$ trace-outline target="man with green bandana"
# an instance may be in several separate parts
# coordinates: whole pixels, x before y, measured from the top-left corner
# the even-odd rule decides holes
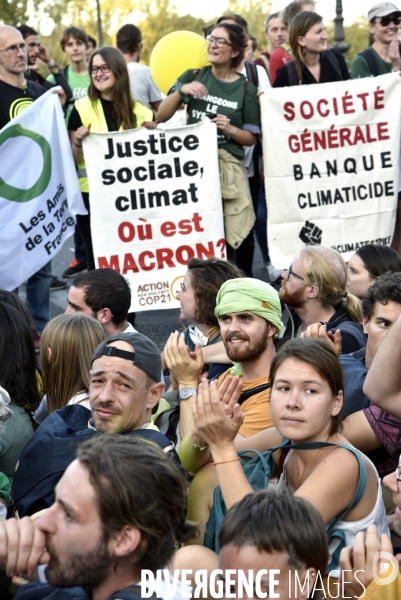
[[[281,305],[277,291],[271,286],[263,281],[251,278],[239,278],[224,282],[217,295],[215,314],[219,321],[221,334],[228,356],[235,364],[218,378],[219,389],[229,375],[239,375],[243,381],[243,389],[241,409],[245,414],[245,418],[238,435],[247,437],[273,425],[270,412],[270,390],[268,386],[270,367],[274,354],[273,337],[278,336],[283,325],[281,319]],[[185,380],[187,387],[180,390],[180,416],[182,437],[190,432],[193,425],[191,403],[186,401],[197,392],[199,377],[202,370],[202,363],[195,354],[191,359],[188,352],[178,338],[177,343],[177,365],[181,357],[183,367],[180,371],[180,382]],[[198,370],[194,364],[198,362]]]

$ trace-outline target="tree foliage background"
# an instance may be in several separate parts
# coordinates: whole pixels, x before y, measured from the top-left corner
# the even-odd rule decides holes
[[[104,41],[105,44],[115,44],[115,35],[120,26],[128,22],[134,23],[141,28],[144,44],[141,62],[148,64],[153,47],[163,36],[174,31],[189,30],[203,35],[203,28],[213,23],[222,13],[218,12],[208,21],[188,14],[179,16],[173,0],[126,0],[117,3],[113,0],[100,0]],[[14,26],[26,22],[29,14],[29,24],[39,29],[44,20],[53,19],[54,28],[50,36],[41,36],[42,43],[48,47],[52,55],[61,66],[67,63],[59,45],[60,33],[71,24],[81,27],[89,34],[98,39],[96,0],[0,0],[0,21]],[[248,22],[249,30],[257,39],[259,52],[265,48],[264,21],[272,8],[273,0],[227,0],[226,7],[223,13],[233,12],[241,14]],[[350,26],[345,27],[346,41],[351,45],[346,57],[350,62],[354,56],[368,45],[367,19],[362,17]],[[333,44],[334,25],[331,21],[328,25],[329,43]]]

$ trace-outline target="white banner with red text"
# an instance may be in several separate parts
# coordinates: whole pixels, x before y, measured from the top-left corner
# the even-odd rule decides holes
[[[79,186],[64,119],[58,95],[49,91],[34,102],[27,98],[18,115],[7,124],[0,132],[0,287],[12,291],[35,273],[57,254],[66,239],[75,232],[75,214],[86,214]]]
[[[189,259],[195,257],[203,259],[215,256],[226,259],[223,215],[218,166],[216,126],[207,119],[198,124],[171,130],[147,129],[143,127],[133,130],[89,135],[84,142],[84,152],[90,192],[91,226],[95,263],[100,268],[115,268],[130,281],[132,295],[131,311],[178,308],[179,304],[176,294],[184,277]]]
[[[287,268],[295,256],[306,245],[319,245],[335,248],[347,262],[356,250],[366,244],[390,244],[394,231],[398,191],[400,139],[401,97],[401,78],[398,73],[383,76],[339,82],[266,90],[261,99],[265,184],[268,215],[268,242],[271,259],[276,268]]]

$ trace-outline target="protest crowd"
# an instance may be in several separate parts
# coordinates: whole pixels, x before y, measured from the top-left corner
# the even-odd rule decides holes
[[[141,598],[362,598],[377,600],[401,598],[401,330],[401,185],[389,145],[393,124],[371,120],[368,85],[372,86],[372,111],[384,110],[386,95],[380,91],[388,80],[398,87],[401,73],[400,38],[401,9],[387,1],[366,9],[371,44],[348,64],[341,52],[328,48],[326,28],[313,0],[294,0],[283,11],[264,16],[267,50],[257,57],[256,41],[241,14],[224,14],[205,30],[208,66],[189,68],[162,94],[140,60],[143,43],[140,28],[126,23],[117,31],[116,46],[101,46],[82,29],[70,25],[59,42],[69,64],[60,69],[32,27],[0,25],[0,143],[16,135],[14,121],[43,101],[46,92],[65,121],[59,134],[79,198],[74,211],[63,182],[37,214],[17,224],[27,253],[14,270],[28,273],[25,303],[17,293],[25,278],[0,281],[0,600],[137,600]],[[169,302],[174,291],[183,330],[171,332],[162,352],[153,340],[135,329],[135,307],[147,308],[148,290]],[[300,212],[319,207],[367,206],[369,199],[390,202],[382,213],[372,211],[360,225],[340,214],[341,240],[323,220],[303,218],[299,235],[293,235],[292,216],[276,180],[283,180]],[[273,165],[276,148],[266,118],[275,98],[283,98],[285,131],[295,165],[287,171]],[[124,245],[124,258],[106,249],[114,219],[100,205],[94,144],[100,144],[108,168],[101,173],[111,208],[120,217],[119,238]],[[319,137],[311,117],[355,113],[361,111],[355,127],[335,122],[339,133]],[[68,235],[74,235],[74,257],[59,280],[52,272],[51,258]],[[364,178],[348,188],[345,178],[356,172],[344,149],[364,143]],[[66,287],[71,279],[64,313],[50,320],[49,291]],[[152,269],[165,270],[185,266],[174,288],[145,278]],[[28,203],[0,178],[0,210]],[[217,180],[198,161],[198,146],[202,145],[203,127]],[[255,241],[259,246],[268,283],[253,273]],[[155,211],[165,247],[155,245],[148,215]],[[366,224],[368,242],[351,245],[345,236]],[[318,96],[320,83],[342,91],[342,102]],[[321,175],[324,160],[333,195],[313,185]],[[57,216],[61,233],[51,242],[47,211]],[[179,208],[181,221],[162,221],[163,208]],[[317,162],[301,163],[312,151],[311,140],[320,146]],[[217,198],[218,212],[201,212],[208,197]],[[132,185],[126,196],[110,190],[117,181]],[[28,260],[40,246],[44,257],[34,270]],[[382,165],[377,180],[368,179],[374,160]],[[376,142],[381,144],[380,159],[367,154]],[[46,79],[37,70],[38,59],[49,69]],[[156,181],[158,192],[147,191],[145,180]],[[344,170],[330,157],[335,147]],[[168,188],[168,179],[176,180],[182,189]],[[131,168],[115,166],[122,157]],[[188,237],[177,249],[178,235]],[[132,177],[144,187],[133,189]]]

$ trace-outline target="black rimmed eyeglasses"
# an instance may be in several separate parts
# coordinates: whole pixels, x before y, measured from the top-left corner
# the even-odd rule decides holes
[[[290,265],[290,267],[288,269],[288,278],[292,275],[297,278],[303,281],[305,281],[305,278],[295,273],[292,269],[292,265]]]
[[[99,71],[104,74],[105,74],[109,73],[111,69],[107,64],[102,64],[104,65],[96,66],[92,66],[90,70],[92,75],[96,75]]]
[[[226,45],[232,46],[232,45],[229,41],[222,37],[216,37],[212,35],[210,35],[206,37],[206,39],[209,45],[215,42],[218,47],[223,47]]]

